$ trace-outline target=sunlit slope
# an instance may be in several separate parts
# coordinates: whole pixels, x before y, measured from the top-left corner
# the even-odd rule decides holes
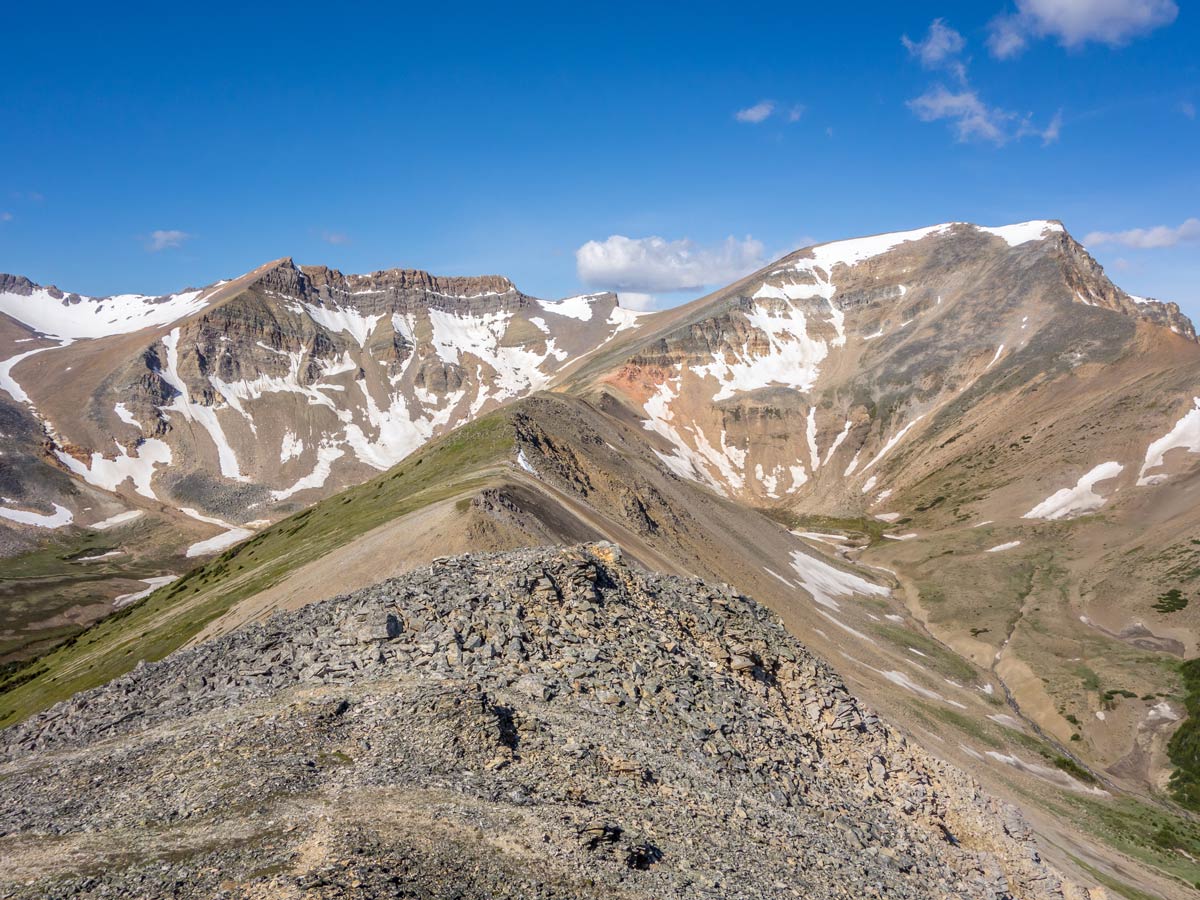
[[[509,456],[514,441],[504,412],[498,412],[468,425],[426,447],[389,472],[262,531],[252,539],[229,550],[138,604],[119,612],[0,683],[0,724],[7,724],[84,689],[100,684],[133,667],[138,661],[158,659],[185,643],[212,620],[240,601],[272,586],[293,570],[349,542],[384,522],[485,484],[487,468]]]

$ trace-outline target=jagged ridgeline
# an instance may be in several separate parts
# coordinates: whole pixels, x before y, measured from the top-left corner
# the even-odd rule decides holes
[[[891,731],[763,608],[726,586],[646,574],[625,564],[615,544],[446,558],[398,579],[285,614],[135,670],[1,733],[0,830],[24,836],[7,847],[1,879],[6,897],[244,897],[677,897],[852,896],[865,891],[896,897],[1075,897],[1040,859],[1016,810],[981,795],[972,780]],[[44,790],[48,779],[71,790]]]

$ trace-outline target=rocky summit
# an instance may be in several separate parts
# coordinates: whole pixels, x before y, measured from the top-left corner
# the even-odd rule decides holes
[[[786,632],[774,614],[725,585],[647,574],[623,560],[616,544],[441,558],[400,578],[286,613],[136,669],[0,733],[0,897],[111,897],[182,898],[559,897],[1085,897],[1047,866],[1016,809],[982,795],[970,778],[907,741],[850,694],[838,675]]]

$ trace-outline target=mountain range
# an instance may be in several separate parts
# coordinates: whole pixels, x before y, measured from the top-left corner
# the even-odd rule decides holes
[[[1193,710],[1200,696],[1195,598],[1200,569],[1200,343],[1178,306],[1122,292],[1058,221],[991,227],[954,223],[803,248],[704,298],[658,313],[627,311],[611,293],[538,301],[499,276],[443,278],[404,268],[357,276],[280,259],[232,280],[167,296],[86,297],[0,274],[0,491],[1,723],[12,724],[186,646],[191,655],[300,613],[312,603],[423,569],[446,555],[515,552],[527,546],[614,542],[639,569],[734,587],[769,608],[795,637],[931,755],[968,771],[1023,809],[1046,857],[1072,882],[1179,897],[1200,879],[1200,780]]]

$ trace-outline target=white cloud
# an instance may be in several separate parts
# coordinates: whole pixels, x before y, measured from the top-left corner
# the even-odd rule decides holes
[[[944,69],[953,74],[958,83],[957,88],[952,90],[941,84],[932,85],[921,95],[909,101],[907,106],[923,122],[948,121],[960,143],[979,140],[1001,145],[1030,136],[1042,137],[1043,146],[1058,141],[1062,125],[1061,111],[1044,127],[1035,126],[1030,115],[1020,116],[1016,113],[987,103],[969,83],[967,63],[961,55],[966,45],[965,38],[942,19],[933,20],[924,39],[915,42],[905,35],[900,39],[909,52],[926,69]]]
[[[1055,38],[1063,47],[1072,48],[1091,42],[1120,46],[1139,36],[1172,23],[1178,15],[1178,7],[1173,0],[1016,0],[1017,12],[1002,15],[993,20],[990,26],[989,46],[993,54],[1000,58],[1010,58],[1020,53],[1031,38]]]
[[[980,140],[1002,146],[1012,141],[1032,136],[1041,137],[1044,146],[1057,141],[1062,129],[1062,115],[1060,110],[1044,128],[1035,125],[1030,115],[1020,116],[1014,112],[986,104],[974,90],[964,85],[960,91],[952,91],[939,83],[907,103],[919,120],[926,122],[949,121],[958,141],[965,142]]]
[[[1191,101],[1183,101],[1180,105],[1180,110],[1185,117],[1194,120],[1197,114],[1196,106]]]
[[[800,120],[806,111],[806,107],[802,104],[795,104],[788,110],[787,117],[788,122],[796,122]]]
[[[8,222],[13,221],[14,217],[12,213],[7,211],[2,211],[4,212],[0,212],[0,222]]]
[[[1062,113],[1060,109],[1055,114],[1048,125],[1043,128],[1036,127],[1029,116],[1025,117],[1021,122],[1015,136],[1019,138],[1030,136],[1041,137],[1043,146],[1057,142],[1060,136],[1062,127]]]
[[[943,85],[936,85],[920,96],[908,102],[909,108],[924,122],[946,120],[950,122],[959,141],[984,140],[1000,145],[1009,141],[1009,123],[1016,116],[1012,113],[985,104],[974,90],[967,89],[953,93]]]
[[[1002,15],[993,19],[989,26],[988,46],[994,56],[1001,59],[1007,59],[1016,56],[1025,48],[1027,41],[1026,35],[1019,16],[1013,15]]]
[[[661,237],[632,238],[614,234],[604,241],[588,241],[576,251],[577,270],[581,280],[588,285],[624,292],[647,293],[691,290],[735,280],[762,266],[764,249],[762,243],[748,236],[743,241],[730,236],[723,243],[710,247],[700,247],[687,239],[668,241]]]
[[[322,240],[333,245],[345,245],[350,243],[350,239],[346,234],[339,232],[327,232],[322,233]]]
[[[906,49],[927,68],[935,68],[959,54],[965,46],[965,41],[961,34],[954,29],[946,25],[944,19],[939,18],[932,21],[927,34],[923,40],[914,43],[906,34],[902,36],[901,40]]]
[[[1088,245],[1117,244],[1138,249],[1148,249],[1172,247],[1182,243],[1200,242],[1200,219],[1191,217],[1176,227],[1162,225],[1146,229],[1139,228],[1118,232],[1092,232],[1084,237],[1084,243]]]
[[[776,103],[770,100],[763,100],[749,107],[737,111],[734,116],[737,121],[745,123],[758,124],[764,121],[771,116],[775,109]]]
[[[179,247],[192,236],[187,233],[179,230],[156,230],[151,232],[147,247],[150,252],[157,252],[166,249]]]
[[[618,293],[618,299],[619,305],[625,308],[641,311],[650,310],[656,308],[657,299],[653,294],[637,292],[622,291]]]

